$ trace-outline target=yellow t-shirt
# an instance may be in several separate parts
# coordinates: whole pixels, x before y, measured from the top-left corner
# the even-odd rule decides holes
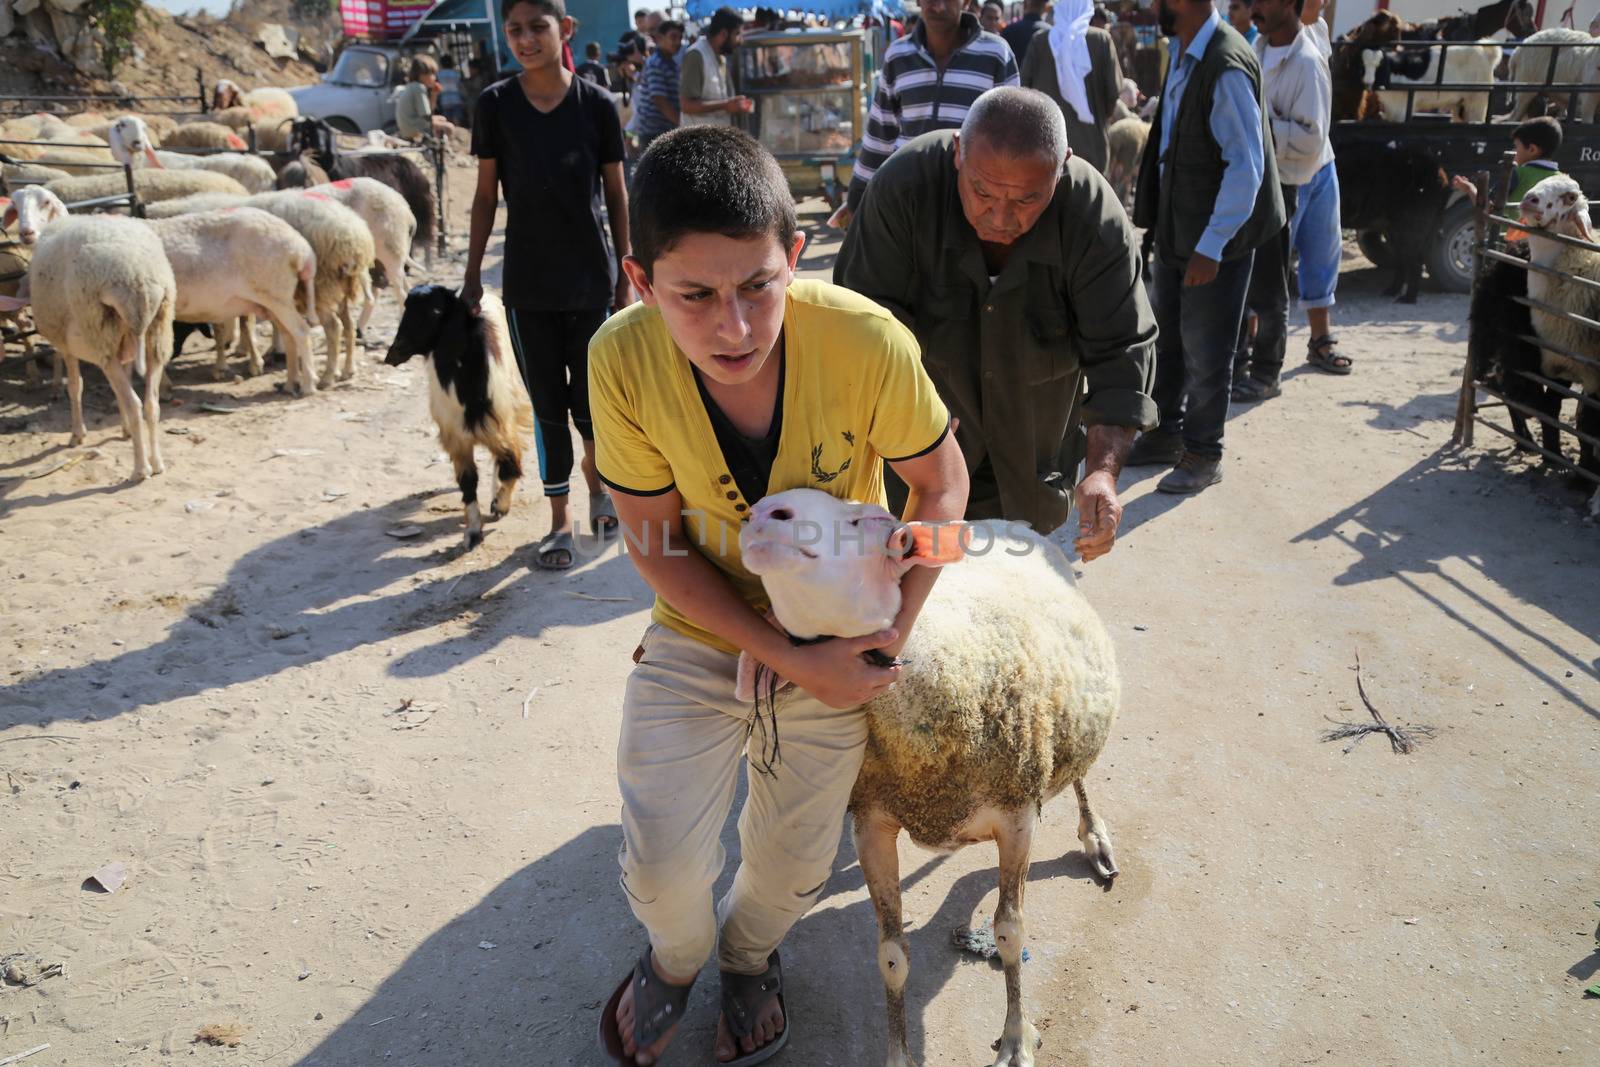
[[[824,282],[796,281],[788,288],[783,330],[785,358],[781,432],[767,491],[809,487],[846,499],[885,503],[881,461],[913,458],[934,449],[948,431],[949,415],[922,366],[917,340],[893,315],[858,294]],[[589,351],[589,390],[599,476],[617,492],[653,496],[676,488],[683,501],[685,531],[702,553],[727,576],[745,600],[763,612],[769,606],[759,579],[742,566],[737,535],[753,501],[744,500],[724,458],[695,381],[692,364],[674,343],[657,309],[637,304],[610,318],[593,337]],[[653,612],[654,621],[724,651],[738,650],[688,620],[658,596]]]

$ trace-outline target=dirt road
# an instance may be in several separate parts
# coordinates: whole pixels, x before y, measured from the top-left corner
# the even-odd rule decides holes
[[[136,487],[104,379],[88,371],[92,459],[28,480],[66,456],[66,406],[22,390],[16,366],[0,381],[0,649],[0,950],[65,964],[65,976],[0,986],[0,1059],[49,1043],[26,1067],[210,1063],[344,1067],[593,1064],[595,1010],[642,943],[616,882],[617,796],[613,775],[620,692],[649,605],[644,586],[614,547],[561,576],[528,568],[543,521],[534,488],[473,554],[461,556],[458,501],[424,409],[422,367],[383,368],[373,347],[355,382],[306,400],[286,400],[267,378],[214,385],[204,353],[187,357],[165,416],[168,473]],[[1102,892],[1078,852],[1071,799],[1048,807],[1029,884],[1026,995],[1046,1040],[1039,1063],[1600,1063],[1600,1001],[1581,997],[1592,975],[1600,801],[1600,533],[1556,484],[1504,466],[1501,445],[1460,453],[1447,444],[1465,337],[1466,299],[1429,293],[1412,309],[1379,298],[1377,273],[1352,261],[1336,317],[1357,373],[1342,380],[1294,369],[1279,400],[1234,415],[1224,484],[1193,499],[1162,498],[1142,471],[1125,478],[1128,516],[1116,552],[1086,568],[1082,585],[1113,631],[1125,677],[1125,708],[1090,786],[1113,832],[1123,876]],[[999,970],[956,954],[948,934],[994,906],[993,849],[936,857],[903,844],[914,1051],[924,1065],[987,1063],[1004,1014]],[[872,912],[846,834],[834,879],[786,948],[794,1038],[782,1064],[877,1065],[885,1049]],[[1438,734],[1407,758],[1373,737],[1348,754],[1317,739],[1330,719],[1362,719],[1353,666],[1359,651],[1368,694],[1392,721],[1432,724]],[[700,984],[670,1065],[709,1062],[715,974]],[[126,864],[128,882],[113,896],[80,885],[107,861]],[[202,1025],[241,1025],[237,1050],[192,1045]],[[806,253],[810,270],[832,262],[826,241]],[[386,341],[395,317],[388,305],[373,332]]]

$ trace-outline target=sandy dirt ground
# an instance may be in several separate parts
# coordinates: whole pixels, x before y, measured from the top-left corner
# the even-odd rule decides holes
[[[423,405],[424,369],[380,364],[395,315],[386,303],[355,381],[299,401],[274,391],[280,375],[214,384],[202,339],[176,370],[164,475],[136,486],[104,379],[89,370],[87,448],[66,447],[67,406],[23,389],[13,360],[0,385],[0,957],[20,952],[18,978],[60,962],[65,972],[30,985],[0,981],[0,1059],[49,1043],[26,1067],[218,1063],[336,1067],[595,1064],[595,1012],[642,944],[615,877],[619,831],[614,756],[622,686],[650,604],[643,584],[614,545],[559,576],[529,568],[547,517],[533,487],[473,554],[461,555],[458,498]],[[1115,637],[1126,682],[1122,717],[1088,785],[1112,830],[1123,875],[1103,891],[1080,855],[1070,797],[1047,807],[1029,878],[1026,995],[1045,1039],[1039,1063],[1600,1063],[1600,1003],[1580,991],[1593,978],[1600,813],[1600,529],[1581,520],[1576,497],[1483,433],[1471,452],[1448,444],[1466,332],[1466,298],[1426,293],[1414,308],[1383,300],[1377,271],[1351,260],[1336,317],[1358,372],[1340,380],[1293,367],[1281,399],[1233,414],[1225,483],[1191,500],[1155,495],[1153,473],[1129,472],[1123,540],[1081,580]],[[999,968],[955,952],[951,930],[993,913],[993,848],[935,857],[903,842],[913,1050],[924,1066],[987,1063],[1004,1015]],[[785,949],[794,1038],[782,1064],[877,1065],[885,1047],[872,913],[846,833],[833,880]],[[1412,757],[1373,737],[1348,754],[1318,738],[1331,719],[1363,719],[1353,666],[1359,652],[1369,696],[1390,719],[1437,728]],[[669,1065],[710,1063],[715,972],[701,981]],[[82,884],[108,861],[126,865],[127,884],[110,896]],[[194,1044],[206,1025],[236,1026],[237,1048]],[[804,265],[825,274],[835,245],[820,240]],[[27,478],[91,448],[91,459]]]

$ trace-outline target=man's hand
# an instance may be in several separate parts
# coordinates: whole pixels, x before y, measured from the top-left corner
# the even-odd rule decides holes
[[[1185,287],[1203,286],[1214,281],[1218,274],[1219,262],[1196,252],[1189,260],[1183,283]]]
[[[612,311],[620,311],[633,303],[635,298],[632,287],[627,277],[619,268],[619,277],[614,293]]]
[[[1075,492],[1079,521],[1078,535],[1073,546],[1086,563],[1111,552],[1123,510],[1118,496],[1115,479],[1107,471],[1095,471],[1088,474],[1078,485]]]
[[[861,656],[866,650],[886,648],[898,640],[898,633],[891,629],[863,637],[846,639],[841,638],[793,648],[777,666],[779,673],[798,687],[830,707],[843,710],[858,707],[884,691],[897,680],[901,672],[901,667],[884,668],[871,665]]]
[[[753,110],[753,99],[742,95],[738,95],[730,98],[724,102],[725,110],[731,113],[747,114]]]
[[[829,227],[843,231],[847,230],[853,218],[853,210],[846,204],[842,204],[826,222]]]
[[[480,278],[475,274],[470,274],[464,280],[459,295],[461,300],[474,315],[478,314],[482,295],[482,288]]]

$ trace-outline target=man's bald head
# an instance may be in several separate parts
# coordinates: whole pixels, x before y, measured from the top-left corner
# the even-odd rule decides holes
[[[1010,159],[1040,159],[1053,163],[1059,173],[1069,154],[1066,124],[1060,107],[1048,96],[1036,90],[1016,87],[996,87],[980,95],[968,112],[960,129],[960,143],[963,154],[982,149]]]

